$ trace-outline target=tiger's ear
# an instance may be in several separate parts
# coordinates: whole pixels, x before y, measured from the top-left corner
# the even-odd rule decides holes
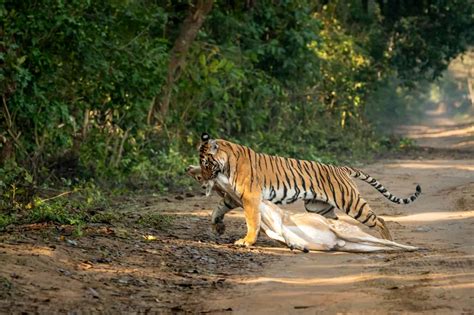
[[[210,140],[209,144],[210,144],[209,148],[209,152],[211,155],[215,155],[217,152],[219,148],[219,145],[218,145],[216,140]]]
[[[203,132],[201,136],[201,140],[202,142],[206,142],[210,139],[210,135],[208,133],[204,132],[204,134]]]

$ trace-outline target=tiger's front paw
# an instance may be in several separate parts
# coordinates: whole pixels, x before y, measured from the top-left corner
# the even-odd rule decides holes
[[[241,238],[243,239],[240,239],[234,242],[234,245],[245,247],[247,247],[252,246],[255,242],[255,240],[251,241],[246,238]]]

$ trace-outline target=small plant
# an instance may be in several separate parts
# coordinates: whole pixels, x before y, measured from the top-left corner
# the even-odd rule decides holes
[[[37,200],[37,205],[33,208],[29,212],[26,217],[26,221],[29,223],[52,222],[62,224],[78,225],[83,224],[86,217],[86,212],[82,210],[78,207],[74,207],[74,203],[72,203],[66,200],[60,200],[49,203],[41,202],[41,200]]]
[[[16,218],[14,215],[10,214],[8,214],[0,213],[0,232],[5,230],[5,229],[8,225],[16,223]]]
[[[119,216],[117,213],[110,211],[106,211],[104,212],[100,212],[93,215],[89,220],[90,222],[95,223],[100,223],[111,224],[119,220]]]
[[[5,297],[8,295],[10,295],[10,291],[11,291],[13,286],[11,282],[5,277],[4,276],[0,276],[0,297]]]
[[[155,213],[151,213],[149,214],[143,215],[138,221],[137,223],[144,226],[149,227],[160,229],[162,229],[166,228],[170,226],[173,220],[172,216],[168,215],[161,214]]]
[[[399,141],[399,148],[401,149],[405,149],[412,148],[416,146],[415,141],[413,139],[402,137]]]
[[[11,161],[2,166],[0,169],[0,211],[5,210],[10,212],[21,209],[30,204],[35,193],[33,176],[24,168],[18,165],[15,162]]]

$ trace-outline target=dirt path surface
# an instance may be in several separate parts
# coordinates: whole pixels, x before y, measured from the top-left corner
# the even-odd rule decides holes
[[[416,140],[420,146],[395,160],[385,160],[368,166],[364,168],[393,192],[403,196],[412,192],[416,183],[422,184],[423,196],[411,206],[400,206],[391,204],[369,186],[362,183],[358,185],[371,204],[373,209],[383,216],[397,241],[426,248],[422,251],[410,253],[349,254],[345,253],[297,253],[281,256],[261,272],[244,278],[235,277],[228,280],[238,284],[230,292],[220,293],[208,301],[208,310],[231,309],[236,313],[277,314],[301,313],[314,314],[354,313],[371,314],[410,312],[431,314],[460,313],[470,314],[474,312],[474,126],[472,121],[457,124],[436,111],[431,111],[423,125],[402,127],[401,132]],[[303,205],[296,205],[289,208],[295,212]]]
[[[403,130],[422,144],[432,146],[410,150],[396,160],[385,160],[364,168],[398,195],[408,195],[418,182],[425,190],[419,200],[409,207],[392,205],[367,185],[358,185],[376,212],[385,217],[396,241],[428,248],[420,252],[384,254],[308,253],[293,252],[261,234],[256,247],[249,249],[236,248],[230,244],[245,233],[242,211],[234,211],[226,218],[227,230],[223,237],[216,237],[210,230],[210,213],[219,200],[215,197],[206,199],[199,193],[185,193],[164,197],[150,196],[130,197],[116,200],[113,207],[118,219],[110,223],[90,224],[78,234],[73,227],[48,224],[12,226],[0,235],[0,313],[111,313],[174,313],[189,312],[222,313],[230,312],[259,314],[272,313],[371,313],[375,314],[395,312],[454,313],[474,313],[474,149],[472,143],[472,124],[457,125],[433,112],[426,126],[408,126]],[[300,211],[302,205],[293,205],[291,211]]]
[[[245,232],[240,218],[229,218],[227,227],[228,235],[217,239],[210,230],[210,211],[219,200],[215,198],[206,199],[201,193],[195,195],[188,192],[167,197],[145,196],[115,200],[114,209],[119,218],[111,223],[88,224],[78,236],[76,227],[50,224],[35,224],[10,227],[0,235],[0,314],[46,314],[57,313],[80,314],[128,314],[197,312],[204,310],[202,305],[210,293],[223,291],[233,285],[228,281],[232,277],[242,277],[261,272],[265,263],[271,262],[275,255],[264,247],[278,246],[270,240],[262,238],[260,244],[263,248],[245,249],[231,245],[237,236]]]

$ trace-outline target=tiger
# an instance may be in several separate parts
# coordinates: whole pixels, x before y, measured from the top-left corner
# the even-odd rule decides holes
[[[381,184],[375,179],[361,170],[347,166],[335,166],[314,161],[302,160],[258,153],[248,147],[221,139],[212,139],[208,133],[202,133],[199,148],[199,158],[202,180],[213,180],[221,173],[228,177],[231,186],[235,193],[241,200],[243,207],[247,230],[246,235],[233,244],[241,246],[252,246],[256,242],[260,228],[260,215],[258,209],[261,200],[267,200],[277,204],[288,204],[300,199],[304,201],[306,210],[310,212],[316,212],[326,217],[337,219],[334,209],[338,209],[370,228],[375,228],[384,239],[392,240],[392,236],[383,219],[376,215],[366,201],[361,196],[352,178],[357,178],[371,185],[390,201],[399,204],[409,204],[415,201],[421,193],[421,186],[416,184],[416,191],[407,198],[400,198],[393,195]],[[224,214],[232,205],[225,206],[225,197],[221,209]]]
[[[217,207],[213,211],[211,217],[212,228],[216,234],[221,235],[225,232],[225,225],[223,221],[225,214],[234,209],[238,208],[242,205],[236,202],[236,197],[232,198],[228,193],[218,187],[214,187],[212,180],[208,181],[204,180],[201,174],[201,167],[192,165],[185,168],[185,173],[193,178],[200,183],[202,188],[206,190],[206,196],[209,196],[212,190],[213,190],[222,198],[219,203]]]

